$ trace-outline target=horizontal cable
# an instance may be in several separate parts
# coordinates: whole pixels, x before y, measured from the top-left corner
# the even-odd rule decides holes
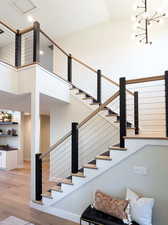
[[[78,125],[78,129],[80,128],[96,115],[105,107],[111,102],[119,96],[119,91],[118,91],[103,104],[101,105],[93,112],[88,116]],[[56,143],[57,144],[52,145],[46,153],[42,154],[41,158],[43,158],[53,151],[54,149],[62,143],[69,137],[70,137],[72,133],[71,131],[69,132]]]

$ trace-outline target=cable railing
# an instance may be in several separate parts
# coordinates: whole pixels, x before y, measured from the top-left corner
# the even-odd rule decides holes
[[[46,191],[52,182],[58,182],[66,177],[71,176],[71,173],[76,173],[86,164],[91,161],[95,159],[96,156],[103,153],[107,150],[110,145],[115,145],[119,143],[119,127],[117,127],[113,124],[109,123],[107,120],[103,120],[99,115],[100,112],[105,109],[108,105],[113,103],[119,96],[119,90],[116,93],[99,106],[83,120],[79,123],[72,123],[72,129],[65,136],[58,140],[58,142],[50,147],[49,151],[42,154],[36,154],[36,177],[40,178],[36,186],[37,190],[36,200],[41,200],[41,193]],[[45,165],[48,165],[47,169]]]
[[[33,64],[38,64],[66,81],[73,86],[84,92],[87,97],[91,97],[98,107],[80,123],[73,123],[72,128],[67,134],[58,140],[55,144],[51,145],[45,153],[36,155],[36,200],[41,200],[42,186],[46,184],[45,188],[47,188],[49,183],[48,179],[51,179],[56,176],[61,178],[68,176],[70,171],[76,174],[80,168],[86,163],[94,158],[97,154],[101,154],[109,144],[116,144],[120,143],[121,148],[125,147],[125,138],[127,135],[127,128],[132,123],[136,135],[168,137],[168,71],[163,75],[151,77],[128,80],[121,78],[119,83],[112,80],[99,69],[95,69],[66,51],[62,48],[48,35],[40,28],[40,24],[36,21],[32,26],[22,30],[16,30],[0,21],[0,28],[2,31],[0,38],[0,61],[4,62],[17,68],[23,67]],[[108,119],[99,121],[99,113],[106,108],[117,116],[116,126],[108,123]],[[42,181],[42,168],[48,172],[44,172],[46,178]],[[3,50],[7,45],[7,50]],[[50,167],[46,167],[49,163]],[[61,167],[64,163],[65,167]],[[91,136],[93,141],[90,140]],[[44,162],[42,167],[42,161]]]
[[[46,69],[53,73],[57,75],[57,74],[65,80],[73,85],[74,84],[94,98],[98,102],[104,102],[110,96],[117,91],[119,87],[118,83],[112,80],[107,76],[99,69],[93,68],[69,53],[62,48],[47,34],[40,28],[40,24],[38,22],[34,22],[34,25],[22,30],[16,30],[7,25],[0,20],[0,25],[4,26],[10,32],[12,32],[13,36],[13,60],[8,60],[7,63],[17,67],[24,67],[33,64],[39,64]],[[129,94],[133,95],[132,91],[126,90]],[[88,83],[90,84],[88,87]]]
[[[5,23],[0,23],[0,61],[4,62],[5,63],[10,65],[15,66],[15,34],[12,29],[4,24]]]
[[[79,123],[78,128],[78,129],[82,127],[84,125],[91,119],[95,116],[102,110],[119,96],[119,91],[117,91],[117,92],[102,104],[94,111],[86,117],[83,121]],[[50,146],[48,151],[42,154],[41,158],[44,158],[54,150],[68,138],[71,136],[72,132],[73,131],[69,131],[69,132],[57,141],[56,144],[51,145],[53,146]]]
[[[130,80],[126,80],[126,78],[120,78],[120,117],[123,117],[120,121],[120,147],[125,147],[125,136],[127,136],[126,123],[127,120],[134,121],[135,133],[140,135],[142,137],[168,137],[168,72],[166,71],[164,75],[142,78]],[[129,90],[134,93],[134,98],[126,95],[126,86],[128,86]]]

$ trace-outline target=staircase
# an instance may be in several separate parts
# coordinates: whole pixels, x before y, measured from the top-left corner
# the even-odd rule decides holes
[[[29,65],[22,65],[22,61],[25,62],[21,56],[21,39],[30,32],[34,33],[31,40],[35,49],[30,49],[33,54],[32,64],[40,64],[39,50],[38,48],[40,41],[40,35],[43,35],[51,44],[55,48],[61,52],[67,61],[68,74],[66,79],[59,75],[53,73],[53,75],[62,79],[70,85],[70,95],[91,110],[89,114],[80,122],[72,123],[72,129],[70,130],[44,153],[40,153],[36,154],[35,167],[35,175],[36,179],[35,186],[36,193],[35,200],[32,206],[38,209],[48,212],[54,212],[52,206],[68,196],[73,192],[78,190],[98,177],[102,175],[107,171],[132,155],[147,145],[168,145],[168,72],[166,71],[164,75],[128,80],[124,77],[120,78],[119,84],[103,74],[101,70],[94,69],[65,51],[52,40],[44,31],[40,29],[40,24],[35,22],[33,26],[22,31],[10,30],[16,34],[16,43],[15,68],[25,67]],[[89,79],[96,81],[94,88],[94,96],[93,90],[87,91],[88,89],[81,83],[76,81],[73,76],[75,68],[72,64],[73,61],[95,75],[94,79]],[[49,176],[44,178],[45,172],[41,169],[45,169],[43,165],[46,160],[50,167]],[[104,82],[108,82],[108,88],[103,88]],[[156,90],[159,90],[159,97]],[[8,30],[9,26],[5,25]],[[45,185],[47,182],[47,189]]]
[[[114,145],[116,146],[108,146],[108,148],[104,150],[104,152],[97,156],[86,164],[82,166],[77,173],[71,173],[68,177],[60,179],[52,176],[52,183],[50,189],[42,194],[42,201],[39,203],[45,206],[49,206],[65,197],[69,194],[74,191],[78,188],[91,180],[96,178],[96,177],[104,172],[108,169],[115,165],[121,159],[120,154],[128,150],[125,148],[121,148],[119,144]],[[82,90],[72,85],[70,89],[71,95],[76,97],[90,108],[94,111],[96,106],[96,109],[101,104],[97,102],[95,98],[91,96]],[[110,124],[115,126],[115,129],[119,130],[120,120],[120,116],[109,107],[105,106],[106,107],[102,107],[98,115],[100,116],[102,120],[107,120]],[[135,135],[135,129],[130,122],[127,122],[127,131],[128,135]],[[118,156],[117,156],[116,160],[113,160],[114,151],[118,152]],[[53,182],[55,182],[55,185],[53,185]],[[119,138],[117,142],[119,143]]]

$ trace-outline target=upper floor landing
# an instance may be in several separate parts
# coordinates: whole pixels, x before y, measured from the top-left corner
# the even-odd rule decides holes
[[[0,62],[0,80],[1,78],[0,87],[0,91],[3,91],[8,92],[12,94],[18,94],[18,95],[30,93],[38,92],[66,103],[69,103],[69,86],[68,82],[64,81],[63,79],[48,71],[39,65],[35,63],[24,67],[17,68],[7,64],[3,62]]]

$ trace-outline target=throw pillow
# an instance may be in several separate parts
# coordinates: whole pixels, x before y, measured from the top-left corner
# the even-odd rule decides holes
[[[129,200],[131,209],[131,214],[132,220],[142,225],[152,225],[152,210],[154,206],[154,199],[152,198],[145,198],[141,196],[129,189],[127,189],[126,201],[127,200]]]
[[[104,193],[100,191],[96,191],[95,198],[95,200],[94,207],[98,210],[115,217],[120,219],[123,220],[123,221],[128,219],[127,216],[126,210],[128,206],[129,202],[130,201],[125,200],[121,200],[114,198],[111,196]]]

